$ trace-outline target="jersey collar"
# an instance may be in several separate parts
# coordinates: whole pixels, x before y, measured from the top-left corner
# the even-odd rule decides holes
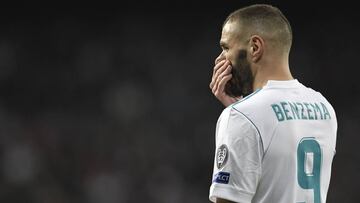
[[[269,87],[279,87],[288,88],[295,87],[301,84],[299,82],[297,79],[292,79],[294,80],[282,80],[284,81],[276,80],[268,80],[265,86],[264,87],[264,88]]]

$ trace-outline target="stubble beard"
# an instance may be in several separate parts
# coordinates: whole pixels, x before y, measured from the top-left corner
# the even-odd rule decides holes
[[[232,77],[230,81],[226,84],[225,89],[226,94],[233,97],[241,97],[239,96],[245,97],[253,92],[253,84],[254,78],[251,70],[251,66],[248,60],[247,59],[247,51],[245,50],[240,50],[237,59],[236,64],[233,64],[232,71]]]

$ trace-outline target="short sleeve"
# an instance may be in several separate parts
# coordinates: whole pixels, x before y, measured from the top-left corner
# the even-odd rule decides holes
[[[254,195],[261,176],[261,165],[263,154],[263,149],[261,137],[256,127],[248,117],[237,110],[230,107],[223,112],[217,124],[216,141],[216,149],[214,163],[212,183],[210,189],[209,199],[213,202],[215,202],[216,198],[220,198],[241,203],[250,203]]]

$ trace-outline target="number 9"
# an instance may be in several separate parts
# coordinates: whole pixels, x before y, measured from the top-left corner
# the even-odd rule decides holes
[[[297,152],[297,168],[298,166],[297,175],[298,183],[301,188],[306,189],[313,189],[314,197],[314,203],[321,203],[320,184],[320,174],[321,170],[322,154],[321,149],[319,143],[315,139],[311,137],[307,137],[302,139],[298,145]],[[308,174],[305,167],[308,164],[312,164],[312,172]],[[313,162],[309,163],[309,160],[307,154],[313,154]]]

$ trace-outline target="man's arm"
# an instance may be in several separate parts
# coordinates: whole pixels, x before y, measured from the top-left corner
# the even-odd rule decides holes
[[[248,118],[234,107],[225,109],[218,120],[215,145],[216,149],[213,166],[212,181],[209,193],[209,199],[213,202],[223,202],[228,203],[232,202],[243,203],[250,203],[256,193],[260,178],[262,173],[261,168],[263,152],[261,136],[256,127]]]
[[[226,107],[235,102],[241,98],[235,98],[230,96],[226,94],[225,90],[225,86],[226,84],[232,77],[231,71],[232,67],[229,61],[225,59],[219,57],[215,60],[215,64],[214,68],[211,82],[209,86],[216,98]]]
[[[216,201],[216,203],[236,203],[228,200],[217,198]]]

